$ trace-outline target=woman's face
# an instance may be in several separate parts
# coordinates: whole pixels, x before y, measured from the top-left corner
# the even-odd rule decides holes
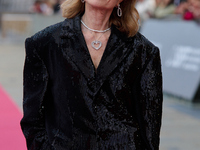
[[[99,8],[102,9],[112,9],[118,5],[119,3],[123,1],[124,0],[85,0],[85,2],[93,7],[95,7],[99,9]]]

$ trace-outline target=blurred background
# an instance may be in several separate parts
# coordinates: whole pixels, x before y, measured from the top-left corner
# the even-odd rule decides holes
[[[137,0],[136,7],[141,17],[140,24],[140,32],[151,41],[160,49],[163,75],[163,89],[164,95],[163,114],[160,149],[163,150],[200,150],[200,85],[200,0]],[[0,0],[0,107],[0,129],[1,133],[0,140],[0,149],[5,150],[25,150],[25,141],[19,126],[19,122],[22,116],[22,98],[23,80],[22,82],[24,60],[25,56],[24,42],[26,38],[48,26],[64,20],[60,11],[60,5],[64,0]]]

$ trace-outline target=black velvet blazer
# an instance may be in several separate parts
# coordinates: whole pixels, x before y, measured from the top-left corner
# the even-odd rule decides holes
[[[26,57],[24,69],[24,97],[23,101],[24,115],[21,121],[21,126],[26,139],[28,149],[33,150],[47,150],[51,149],[60,150],[159,150],[159,137],[161,124],[162,104],[162,82],[161,65],[159,53],[159,49],[138,32],[134,37],[128,38],[116,29],[115,25],[111,27],[111,34],[108,43],[97,70],[94,67],[81,30],[80,16],[73,18],[69,19],[40,31],[30,38],[27,39],[25,44],[26,50]]]

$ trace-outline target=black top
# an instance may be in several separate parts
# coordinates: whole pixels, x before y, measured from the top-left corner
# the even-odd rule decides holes
[[[84,39],[81,29],[80,17],[78,16],[72,19],[69,19],[40,31],[30,38],[26,39],[26,57],[24,69],[24,101],[23,99],[24,115],[21,124],[22,129],[27,141],[27,148],[33,150],[47,150],[51,149],[62,150],[159,150],[159,137],[161,124],[162,104],[162,79],[160,58],[158,49],[143,36],[139,33],[130,38],[118,31],[116,27],[112,26],[109,40],[97,70],[95,69]]]

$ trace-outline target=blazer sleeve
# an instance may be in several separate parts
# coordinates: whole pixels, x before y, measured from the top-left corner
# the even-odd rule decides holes
[[[26,139],[27,144],[27,148],[30,150],[47,150],[51,149],[48,140],[46,133],[45,127],[44,110],[44,101],[45,93],[47,89],[48,77],[47,70],[44,64],[44,63],[38,54],[37,49],[39,49],[38,45],[37,47],[37,42],[32,39],[33,38],[28,38],[25,43],[26,53],[26,55],[24,67],[24,71],[23,88],[24,88],[23,95],[23,108],[24,114],[22,119],[20,123],[24,135]]]
[[[161,62],[160,58],[159,49],[155,47],[152,54],[148,60],[148,62],[145,66],[141,74],[139,82],[137,88],[139,90],[137,95],[138,101],[137,109],[139,116],[139,122],[141,129],[142,140],[145,142],[145,149],[152,150],[159,150],[160,134],[161,123],[162,113],[162,104],[163,100],[162,85],[162,81]]]

